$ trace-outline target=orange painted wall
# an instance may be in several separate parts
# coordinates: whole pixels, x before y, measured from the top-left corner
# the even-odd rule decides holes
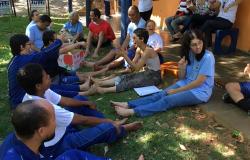
[[[240,29],[240,33],[239,34],[237,48],[242,50],[245,51],[250,51],[250,5],[249,0],[243,0],[238,9],[237,15],[237,19],[234,25]],[[153,13],[151,18],[155,20],[156,21],[158,26],[163,27],[165,26],[164,21],[165,17],[171,16],[174,15],[175,12],[179,2],[179,0],[157,0],[153,2]],[[133,0],[133,4],[137,5],[137,0]]]

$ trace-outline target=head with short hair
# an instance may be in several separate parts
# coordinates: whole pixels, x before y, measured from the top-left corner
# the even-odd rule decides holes
[[[25,51],[29,53],[30,51],[30,44],[29,39],[26,35],[22,34],[17,34],[13,35],[10,39],[9,45],[10,45],[12,55],[15,56],[20,55],[22,51]]]
[[[69,14],[69,19],[72,24],[76,24],[79,20],[79,15],[78,11],[74,11]]]
[[[182,40],[181,53],[181,57],[185,56],[186,60],[188,60],[188,64],[190,64],[189,55],[190,51],[193,55],[194,53],[196,58],[199,62],[200,61],[205,53],[206,46],[205,45],[205,40],[203,34],[200,30],[195,29],[193,30],[192,30],[185,32]]]
[[[36,95],[40,90],[40,92],[44,92],[48,89],[49,89],[51,82],[49,75],[46,73],[40,64],[33,63],[29,63],[20,69],[19,70],[17,74],[17,79],[22,88],[29,94],[32,95]]]
[[[148,20],[146,23],[146,28],[149,33],[149,35],[153,34],[155,31],[156,25],[155,21],[152,20]]]
[[[141,17],[140,16],[139,10],[137,6],[133,5],[129,7],[128,12],[128,16],[131,22],[135,23],[139,21]]]
[[[46,30],[47,28],[48,27],[49,27],[52,21],[50,17],[47,15],[41,15],[39,18],[39,20],[37,24],[40,29],[42,30]]]
[[[143,28],[138,28],[134,31],[134,35],[135,35],[141,40],[143,40],[143,43],[147,44],[148,38],[149,38],[149,34],[147,30]]]
[[[18,105],[16,109],[12,112],[11,117],[11,121],[14,127],[16,133],[20,138],[25,139],[31,139],[36,134],[40,134],[39,138],[43,137],[42,138],[41,142],[42,141],[53,138],[54,137],[55,127],[55,118],[53,106],[48,102],[45,100],[29,100],[27,101],[22,103]]]
[[[48,46],[56,40],[56,32],[52,30],[47,30],[49,31],[45,31],[43,34],[43,37],[42,37],[44,45],[45,46],[47,47]]]
[[[29,17],[29,21],[33,21],[32,20],[35,22],[38,22],[40,17],[39,16],[39,12],[36,10],[32,10],[30,16]]]
[[[90,15],[91,20],[95,22],[100,19],[101,15],[101,13],[99,9],[95,8],[91,10]]]

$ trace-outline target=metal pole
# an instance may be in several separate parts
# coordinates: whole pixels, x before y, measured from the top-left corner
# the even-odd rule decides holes
[[[91,0],[86,0],[86,22],[87,28],[90,22],[90,18],[91,4]]]
[[[120,43],[123,43],[124,39],[125,40],[127,33],[127,27],[129,23],[128,12],[129,7],[132,5],[132,0],[121,0],[121,36]]]
[[[68,11],[69,13],[73,11],[72,4],[72,0],[68,0]]]

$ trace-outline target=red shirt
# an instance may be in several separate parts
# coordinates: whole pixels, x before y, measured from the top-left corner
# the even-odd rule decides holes
[[[111,41],[115,39],[115,35],[113,31],[113,30],[108,22],[104,20],[101,20],[100,24],[95,24],[97,23],[91,22],[89,25],[89,29],[93,34],[94,36],[98,37],[98,36],[100,32],[104,32],[104,35],[106,39]]]

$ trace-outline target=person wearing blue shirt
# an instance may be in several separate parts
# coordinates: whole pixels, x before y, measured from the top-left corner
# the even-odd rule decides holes
[[[147,97],[141,98],[127,102],[113,102],[113,104],[117,113],[122,116],[127,116],[136,115],[142,117],[149,116],[158,112],[166,111],[172,108],[183,106],[195,105],[202,103],[207,102],[211,96],[214,83],[214,68],[215,62],[213,54],[209,51],[205,49],[204,41],[203,36],[201,32],[197,30],[193,30],[184,34],[181,52],[181,59],[178,63],[179,72],[178,73],[180,80],[174,84],[160,92]]]
[[[71,12],[69,16],[69,21],[64,24],[63,29],[64,30],[70,33],[71,36],[73,36],[73,40],[71,41],[75,42],[78,41],[82,41],[84,36],[83,35],[83,26],[81,22],[79,20],[79,13],[76,11],[72,12]]]
[[[55,112],[53,107],[48,101],[44,100],[30,100],[20,104],[13,112],[11,117],[11,121],[14,126],[15,132],[8,135],[0,147],[0,159],[3,160],[63,160],[67,159],[76,160],[111,160],[107,158],[98,157],[89,153],[84,152],[79,150],[73,149],[68,150],[58,156],[54,156],[52,151],[45,148],[43,143],[53,138],[55,134],[56,122],[55,116]]]
[[[29,34],[28,33],[30,29],[30,27],[34,26],[32,25],[36,25],[36,24],[39,20],[39,12],[37,10],[33,10],[32,9],[31,14],[29,18],[29,19],[30,22],[26,28],[26,30],[25,34]]]
[[[10,44],[11,52],[13,56],[8,65],[7,71],[8,77],[8,83],[9,96],[11,107],[12,109],[16,107],[20,102],[21,104],[24,94],[25,96],[25,92],[23,89],[18,83],[16,78],[16,74],[20,68],[27,64],[28,63],[39,63],[46,67],[46,65],[47,60],[51,57],[57,57],[59,52],[60,51],[58,51],[62,44],[62,41],[58,39],[53,42],[53,44],[46,48],[41,52],[31,52],[31,42],[30,42],[28,37],[22,34],[16,34],[10,38]],[[54,62],[57,63],[57,61]]]
[[[39,20],[36,24],[36,25],[31,26],[29,29],[28,31],[27,29],[26,35],[28,36],[31,43],[31,46],[32,50],[36,51],[40,51],[40,50],[43,46],[44,45],[43,42],[42,38],[44,31],[48,30],[49,25],[50,27],[51,22],[52,22],[50,17],[47,15],[43,15],[41,16],[40,16]]]

